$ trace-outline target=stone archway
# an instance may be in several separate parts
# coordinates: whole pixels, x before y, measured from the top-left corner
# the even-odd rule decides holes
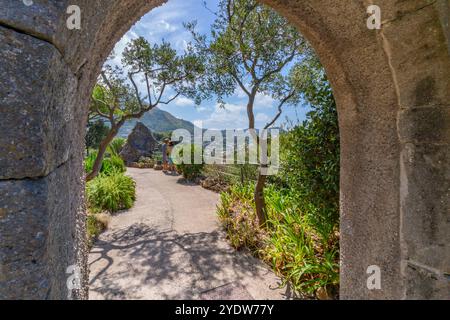
[[[263,0],[290,19],[313,45],[325,66],[332,83],[339,110],[342,149],[341,182],[341,297],[346,299],[363,298],[449,298],[450,249],[450,175],[450,53],[449,0],[378,1],[383,21],[381,30],[369,30],[366,25],[368,1],[290,0]],[[29,8],[20,1],[0,0],[3,9],[0,13],[0,117],[2,121],[0,129],[0,299],[21,298],[67,298],[67,266],[78,264],[86,276],[86,249],[84,245],[82,155],[87,105],[90,92],[103,61],[116,42],[143,14],[160,4],[163,0],[35,0]],[[82,9],[82,31],[66,29],[67,7],[74,4]],[[366,269],[373,264],[381,268],[381,290],[368,290]],[[78,292],[78,298],[86,298],[86,289]]]

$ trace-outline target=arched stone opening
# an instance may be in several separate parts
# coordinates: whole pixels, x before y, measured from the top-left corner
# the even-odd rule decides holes
[[[341,298],[448,298],[450,283],[445,274],[450,272],[449,172],[450,168],[450,56],[449,1],[416,0],[398,3],[382,0],[378,4],[382,11],[382,29],[370,31],[366,25],[368,1],[354,1],[299,0],[288,1],[264,0],[295,24],[316,50],[331,80],[338,106],[341,136]],[[82,160],[83,140],[89,96],[103,61],[121,36],[144,14],[163,2],[159,0],[99,0],[53,1],[37,0],[28,8],[22,2],[1,0],[6,8],[0,14],[0,69],[2,76],[0,111],[2,122],[0,136],[0,298],[67,298],[67,266],[78,264],[86,277],[86,251],[84,241]],[[70,30],[66,28],[67,6],[76,4],[82,9],[82,30]],[[372,265],[380,266],[382,283],[380,290],[368,290],[366,269]],[[87,291],[81,290],[78,297],[84,298]]]

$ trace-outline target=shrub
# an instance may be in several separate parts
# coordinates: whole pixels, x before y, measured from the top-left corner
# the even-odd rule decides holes
[[[238,250],[245,248],[255,252],[261,249],[262,243],[261,239],[264,237],[263,232],[260,228],[257,222],[253,201],[253,185],[249,184],[244,185],[235,185],[231,186],[228,192],[222,192],[220,196],[221,200],[217,208],[218,217],[221,224],[227,232],[227,237],[233,247]]]
[[[156,163],[157,162],[153,159],[149,157],[141,157],[138,163],[144,168],[153,168]]]
[[[110,221],[110,215],[106,213],[88,213],[86,224],[88,240],[88,247],[92,247],[94,241],[103,231],[107,229]]]
[[[97,152],[95,151],[93,151],[85,158],[84,163],[85,171],[86,173],[90,173],[92,171],[95,160],[97,156]]]
[[[86,189],[88,205],[93,212],[106,211],[113,213],[121,210],[128,209],[132,207],[136,198],[135,183],[133,179],[120,172],[114,172],[113,174],[107,175],[103,173],[91,181],[87,183]]]
[[[100,172],[107,175],[118,172],[126,172],[126,167],[124,161],[120,157],[115,155],[113,155],[104,158],[102,162],[102,166]],[[91,153],[86,157],[85,162],[85,172],[88,173],[92,172],[93,166],[98,154],[96,151]]]
[[[221,200],[218,206],[218,213],[219,219],[227,234],[227,238],[236,249],[246,248],[270,265],[279,274],[284,278],[284,284],[291,283],[295,291],[303,295],[312,296],[317,292],[324,288],[327,292],[337,288],[339,281],[339,263],[338,238],[335,234],[334,240],[324,245],[319,235],[307,217],[302,211],[295,193],[287,189],[281,190],[273,185],[268,185],[265,192],[265,198],[267,207],[268,221],[267,228],[262,230],[256,222],[256,214],[253,202],[253,184],[231,186],[230,190],[221,194]]]
[[[192,181],[201,176],[204,167],[204,163],[198,164],[194,164],[194,155],[198,147],[193,144],[190,145],[191,155],[191,159],[190,163],[184,163],[183,156],[184,148],[181,148],[181,145],[175,147],[172,155],[173,159],[176,164],[177,168],[182,174],[185,179]]]
[[[123,148],[127,140],[125,138],[117,137],[115,138],[114,138],[112,142],[109,144],[108,149],[107,149],[110,154],[111,155],[115,156],[119,156],[119,155]]]
[[[339,191],[340,151],[338,118],[336,106],[331,87],[324,71],[317,59],[312,58],[304,60],[305,64],[297,67],[295,72],[306,101],[310,104],[312,111],[308,113],[306,121],[296,126],[281,136],[281,153],[280,151],[282,169],[279,179],[283,185],[295,191],[298,200],[309,221],[319,233],[325,244],[338,227],[339,219]]]
[[[276,271],[285,276],[286,280],[292,283],[297,291],[311,295],[317,292],[320,288],[335,289],[339,283],[339,240],[337,234],[329,235],[330,242],[323,243],[320,233],[309,219],[309,214],[305,214],[297,196],[292,190],[280,190],[271,184],[266,190],[265,196],[268,212],[270,230],[269,234],[270,238],[269,243],[262,255],[264,260],[271,264]]]
[[[102,120],[98,120],[94,122],[90,121],[89,121],[87,126],[87,130],[85,140],[87,149],[98,149],[102,140],[106,137],[109,131],[110,130],[108,126],[106,126]]]
[[[124,162],[119,156],[113,155],[112,156],[104,158],[102,162],[102,167],[100,172],[109,175],[119,172],[122,173],[126,171],[126,167]]]

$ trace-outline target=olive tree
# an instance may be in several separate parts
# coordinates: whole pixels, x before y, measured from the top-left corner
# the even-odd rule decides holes
[[[120,129],[128,120],[142,117],[145,113],[162,104],[168,104],[181,95],[195,99],[198,103],[200,98],[197,94],[195,79],[203,73],[203,66],[200,59],[188,48],[181,56],[166,42],[151,46],[145,38],[141,37],[128,43],[123,53],[122,64],[118,66],[105,65],[102,70],[97,83],[93,91],[90,109],[90,117],[106,120],[109,125],[109,131],[100,144],[98,154],[94,164],[92,172],[88,174],[86,179],[89,181],[97,176],[101,168],[102,161],[108,146],[118,133]]]
[[[305,41],[288,21],[268,7],[260,4],[255,0],[221,0],[215,21],[212,26],[211,34],[207,36],[196,32],[196,22],[186,23],[185,27],[190,30],[194,38],[194,48],[205,58],[206,74],[200,81],[199,87],[206,98],[217,97],[218,102],[224,107],[226,98],[234,95],[238,88],[245,93],[247,103],[248,129],[268,129],[274,125],[281,115],[285,106],[298,104],[300,97],[300,93],[293,80],[291,69],[300,62],[303,56],[310,54],[310,50]],[[258,94],[270,96],[277,102],[277,111],[272,120],[267,123],[263,128],[255,128],[255,101]],[[263,193],[266,180],[264,164],[260,164],[259,172],[255,190],[255,197],[256,211],[260,224],[264,226],[266,219],[266,213]],[[255,131],[251,130],[257,139]]]

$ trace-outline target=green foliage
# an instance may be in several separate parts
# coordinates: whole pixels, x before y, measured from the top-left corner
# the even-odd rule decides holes
[[[117,137],[113,139],[113,140],[109,145],[107,150],[110,155],[115,156],[119,156],[119,155],[127,141],[125,138]]]
[[[250,184],[240,185],[242,184],[235,184],[226,192],[222,192],[220,196],[221,200],[217,208],[217,214],[222,225],[227,232],[228,239],[233,247],[238,250],[246,247],[256,254],[263,246],[263,233],[257,222],[253,198],[254,187]]]
[[[314,227],[301,209],[294,191],[286,189],[280,190],[278,186],[270,185],[266,188],[265,194],[268,216],[268,228],[262,231],[256,222],[256,216],[253,199],[253,185],[233,185],[229,191],[221,194],[221,200],[217,211],[222,225],[227,232],[228,238],[233,246],[238,249],[245,247],[249,249],[256,255],[271,265],[274,270],[284,278],[284,284],[290,282],[298,293],[302,295],[313,296],[319,288],[333,289],[339,285],[339,267],[338,238],[336,234],[328,244],[324,245]]]
[[[226,231],[231,243],[237,248],[247,247],[259,257],[272,265],[273,269],[284,277],[285,283],[290,282],[296,291],[303,295],[312,296],[322,287],[328,292],[336,291],[339,284],[339,135],[336,107],[331,88],[321,65],[313,55],[296,66],[290,74],[291,80],[312,109],[305,122],[291,128],[281,136],[281,162],[282,170],[279,176],[271,178],[272,184],[267,187],[264,193],[267,209],[268,221],[266,230],[261,230],[255,223],[256,217],[251,186],[234,186],[227,192],[221,194],[221,203],[218,207],[219,218]]]
[[[89,212],[87,216],[86,225],[88,241],[88,247],[92,247],[94,240],[106,229],[107,229],[110,219],[110,215],[106,213],[95,213]]]
[[[194,157],[195,152],[201,152],[198,147],[193,144],[184,148],[182,143],[174,148],[172,154],[173,160],[176,165],[177,169],[181,172],[184,178],[190,181],[194,181],[197,178],[201,176],[204,167],[204,163],[199,164],[195,164]],[[184,154],[185,148],[191,151],[191,161],[184,161]]]
[[[141,75],[145,81],[147,87],[146,98],[148,105],[155,105],[161,103],[167,104],[180,94],[193,99],[198,103],[202,100],[196,89],[196,80],[204,71],[204,66],[201,58],[197,55],[188,47],[182,55],[178,55],[175,49],[171,48],[170,44],[164,41],[160,44],[151,45],[145,38],[140,37],[130,41],[124,51],[122,61],[123,65],[129,68],[130,80],[133,81],[133,75]],[[164,91],[169,85],[175,92],[173,98],[166,101],[161,100]],[[158,94],[153,90],[159,90]]]
[[[97,218],[93,215],[88,215],[87,218],[86,225],[88,237],[88,239],[96,238],[101,232],[101,227],[96,219]]]
[[[104,174],[99,174],[96,178],[88,182],[86,188],[87,199],[88,207],[94,212],[103,211],[107,211],[112,213],[121,210],[128,209],[132,207],[136,198],[135,183],[133,179],[119,172],[108,175]]]
[[[105,65],[100,77],[92,93],[92,101],[90,107],[90,113],[91,117],[98,117],[103,119],[111,124],[111,127],[123,122],[129,118],[133,118],[133,115],[138,114],[141,110],[138,98],[132,86],[127,82],[122,70],[117,66],[114,68],[108,65]],[[113,118],[115,122],[111,122]]]
[[[102,120],[98,120],[93,122],[91,121],[88,122],[87,131],[85,140],[87,149],[98,149],[102,140],[106,137],[109,131],[109,129],[104,123]]]
[[[269,7],[261,4],[255,0],[220,0],[219,5],[219,10],[209,36],[197,34],[195,21],[184,25],[193,35],[195,40],[194,47],[205,59],[206,73],[200,80],[199,88],[206,97],[217,95],[219,102],[224,105],[224,99],[234,94],[237,88],[241,89],[249,96],[249,103],[253,101],[256,94],[265,94],[282,103],[294,105],[298,102],[299,96],[290,78],[288,69],[297,63],[304,54],[308,54],[310,49],[298,32],[286,19]]]
[[[302,205],[302,211],[306,212],[309,221],[320,234],[325,243],[338,227],[339,217],[339,156],[340,152],[338,119],[336,107],[331,88],[326,78],[325,73],[316,59],[311,59],[295,71],[298,85],[301,89],[306,99],[310,103],[312,110],[307,116],[307,120],[293,128],[281,136],[281,160],[282,168],[280,181],[283,185],[295,190],[298,200]]]
[[[265,190],[265,197],[268,211],[270,230],[270,237],[269,244],[262,254],[264,259],[272,264],[273,268],[281,274],[286,275],[285,281],[291,282],[297,291],[311,295],[315,293],[319,288],[327,288],[339,286],[339,249],[337,233],[330,236],[327,244],[323,243],[315,227],[308,218],[308,213],[304,212],[297,196],[293,190],[286,190],[280,191],[276,186],[272,185]]]
[[[101,168],[100,172],[106,175],[114,174],[118,172],[122,173],[126,171],[126,167],[124,162],[119,156],[115,155],[108,156],[103,159]],[[93,165],[97,157],[97,152],[91,152],[85,160],[84,162],[85,168],[85,172],[88,173],[92,172]]]
[[[196,85],[196,79],[203,73],[204,68],[199,57],[188,50],[181,56],[165,42],[160,45],[151,46],[145,38],[141,37],[129,42],[124,51],[121,66],[117,65],[114,67],[108,64],[104,65],[92,94],[92,101],[89,112],[89,119],[102,119],[109,122],[110,129],[107,135],[100,144],[98,155],[98,159],[86,179],[91,181],[99,172],[99,165],[103,159],[107,147],[118,133],[121,128],[128,120],[140,118],[160,104],[168,104],[181,95],[193,98],[200,104],[201,96],[197,94]],[[144,95],[139,91],[139,87],[136,82],[136,77],[145,82],[145,91]]]
[[[100,172],[106,175],[110,175],[114,174],[118,172],[120,173],[124,173],[126,171],[126,167],[124,162],[119,156],[113,155],[112,156],[104,158],[102,162],[102,167]]]
[[[236,184],[245,184],[249,182],[255,182],[257,178],[258,169],[258,165],[248,164],[235,164],[231,165],[223,164],[206,164],[202,172],[205,177],[213,180],[216,184],[216,186],[213,190],[219,191],[217,190],[223,191],[227,189],[227,188]]]
[[[91,172],[95,161],[97,157],[97,152],[92,152],[85,158],[84,162],[85,172],[87,173]]]

